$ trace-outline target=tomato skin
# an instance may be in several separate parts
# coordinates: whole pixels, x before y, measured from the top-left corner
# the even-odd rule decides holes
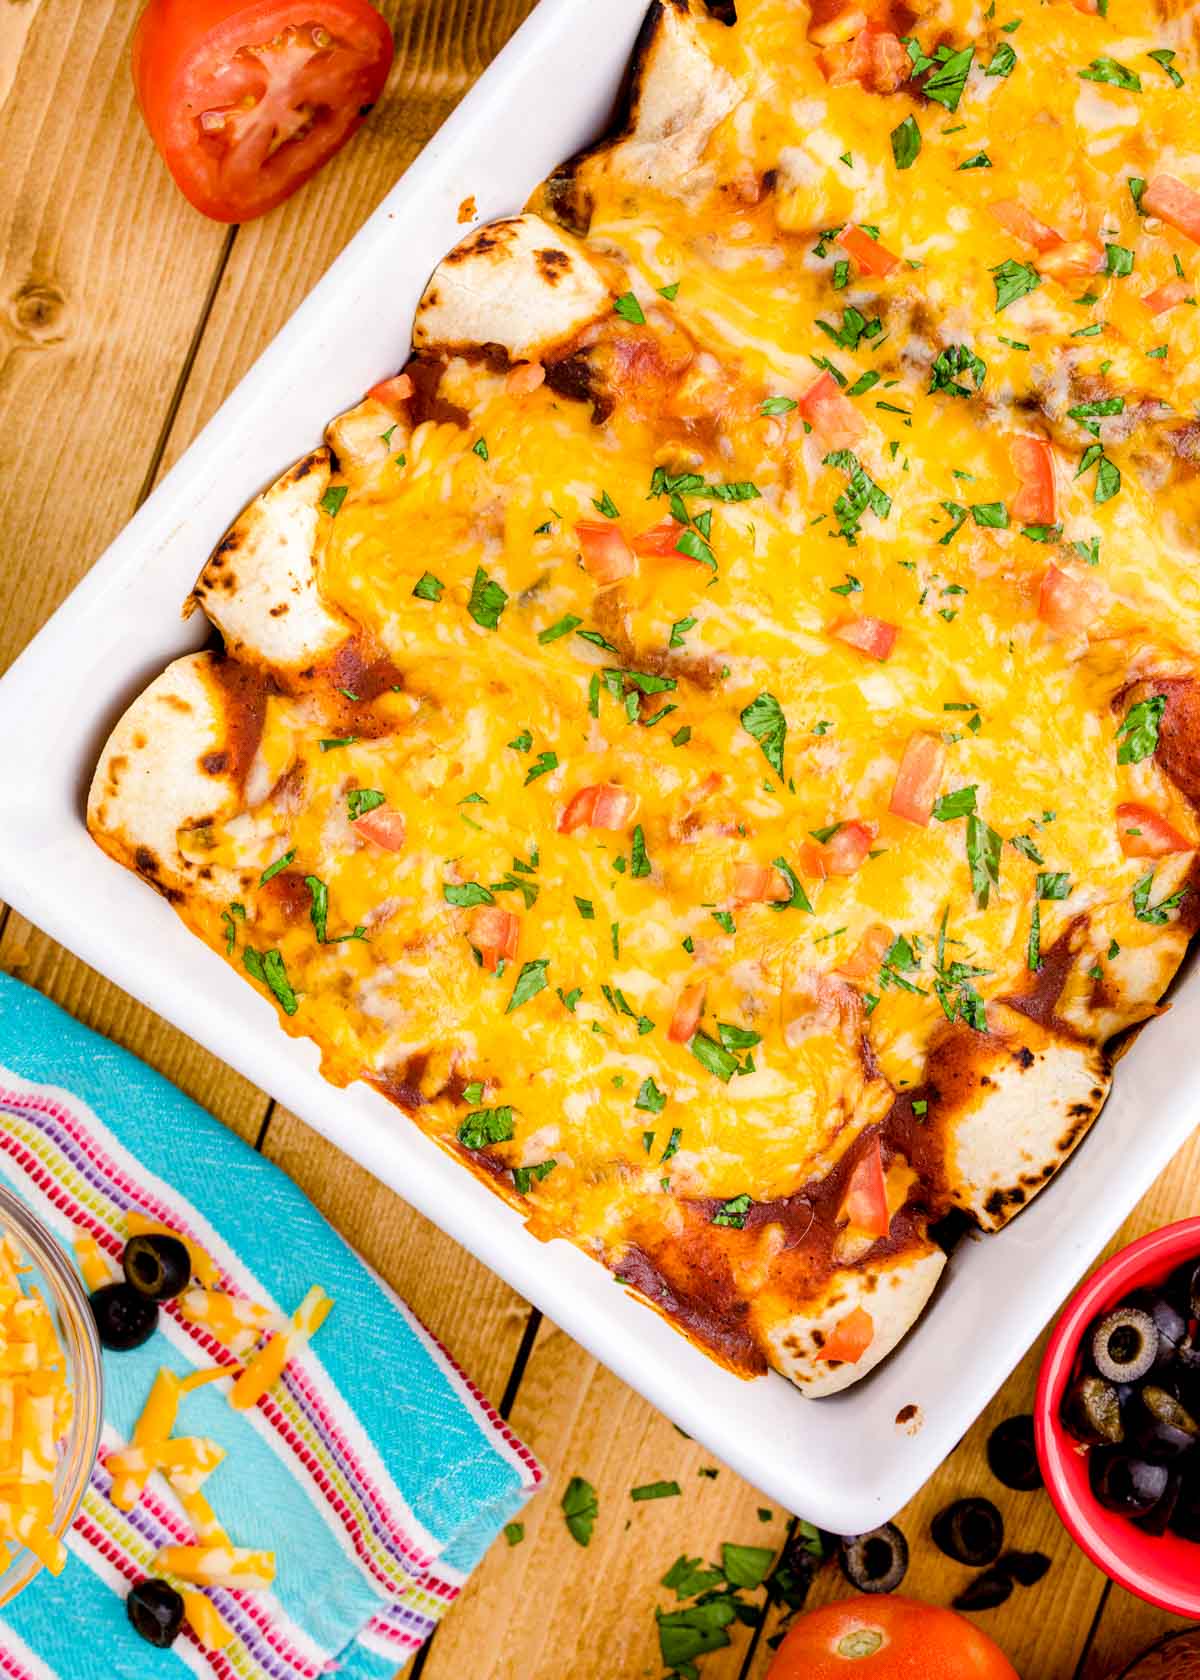
[[[874,1337],[874,1322],[870,1314],[860,1307],[856,1307],[835,1325],[816,1357],[824,1361],[855,1364],[868,1349]]]
[[[1020,1680],[1016,1671],[993,1640],[957,1613],[893,1594],[852,1597],[803,1614],[793,1624],[769,1670],[769,1680]]]
[[[890,798],[889,812],[920,826],[928,826],[940,788],[945,766],[946,747],[939,737],[922,731],[915,731],[907,741]]]
[[[619,524],[608,520],[598,521],[583,520],[576,523],[574,529],[581,550],[583,563],[590,576],[603,588],[637,571],[636,558]]]
[[[1162,174],[1151,179],[1142,196],[1142,203],[1145,213],[1157,216],[1179,230],[1195,242],[1200,243],[1200,194],[1174,177]]]
[[[668,1031],[668,1039],[675,1044],[687,1043],[698,1029],[703,1012],[705,997],[705,985],[698,984],[686,988],[682,991],[676,1004]]]
[[[572,833],[579,829],[588,827],[616,831],[625,828],[634,815],[639,802],[638,794],[615,784],[586,785],[574,794],[561,814],[558,823],[559,833]]]
[[[391,32],[383,17],[365,0],[149,0],[137,23],[132,44],[132,71],[138,102],[150,135],[182,193],[197,210],[219,222],[248,221],[273,209],[313,175],[354,134],[383,89],[395,53]],[[335,90],[327,109],[305,132],[287,140],[257,166],[236,167],[238,146],[224,154],[206,139],[199,124],[204,111],[236,106],[245,86],[247,60],[236,58],[242,47],[271,44],[286,31],[317,25],[334,38],[327,75],[311,86],[313,94]]]
[[[838,1214],[857,1229],[877,1237],[887,1237],[891,1222],[887,1201],[887,1193],[880,1138],[876,1137],[854,1166]]]
[[[868,616],[850,618],[831,627],[831,634],[867,656],[882,662],[888,659],[893,649],[898,633],[898,627],[880,619]]]
[[[1118,804],[1115,814],[1119,840],[1123,853],[1129,857],[1148,857],[1155,858],[1195,849],[1192,843],[1168,821],[1148,806],[1134,802]]]
[[[901,259],[857,226],[850,223],[837,236],[836,243],[846,250],[862,274],[875,277],[887,277],[901,267]]]
[[[1011,453],[1014,469],[1020,481],[1020,488],[1010,504],[1010,513],[1014,523],[1054,525],[1056,515],[1056,494],[1053,449],[1046,439],[1019,434],[1011,442]]]

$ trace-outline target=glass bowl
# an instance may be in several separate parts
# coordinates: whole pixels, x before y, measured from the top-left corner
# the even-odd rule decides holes
[[[0,1232],[7,1232],[20,1253],[22,1263],[30,1268],[25,1281],[39,1287],[53,1316],[66,1360],[66,1376],[75,1401],[71,1425],[60,1447],[55,1483],[55,1504],[51,1529],[56,1536],[62,1536],[70,1526],[83,1499],[98,1448],[102,1425],[103,1379],[100,1346],[87,1295],[72,1261],[58,1240],[21,1200],[0,1184]],[[0,1608],[8,1604],[40,1572],[40,1562],[26,1547],[16,1550],[0,1573]]]

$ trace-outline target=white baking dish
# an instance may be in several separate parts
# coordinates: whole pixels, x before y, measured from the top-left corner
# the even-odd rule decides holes
[[[645,0],[605,0],[601,28],[594,0],[545,0],[332,268],[152,497],[0,684],[0,894],[65,945],[288,1105],[466,1246],[693,1435],[782,1505],[838,1532],[859,1532],[891,1517],[950,1451],[1081,1273],[1187,1135],[1198,1110],[1194,1046],[1200,1038],[1200,984],[1182,985],[1173,1010],[1146,1033],[1122,1063],[1111,1100],[1093,1134],[1046,1192],[1001,1235],[960,1245],[934,1303],[894,1356],[866,1381],[835,1400],[808,1402],[778,1376],[747,1383],[723,1371],[565,1241],[546,1247],[528,1235],[517,1217],[384,1100],[362,1086],[336,1092],[319,1077],[315,1048],[278,1031],[273,1009],[180,923],[167,905],[93,846],[83,826],[83,799],[97,752],[118,713],[166,662],[195,643],[203,622],[181,623],[180,606],[209,550],[244,502],[318,439],[325,421],[406,360],[412,311],[431,268],[465,231],[456,219],[461,200],[473,193],[482,221],[518,208],[539,179],[603,127],[645,9]],[[914,1434],[896,1424],[897,1413],[917,1405],[922,1425]]]

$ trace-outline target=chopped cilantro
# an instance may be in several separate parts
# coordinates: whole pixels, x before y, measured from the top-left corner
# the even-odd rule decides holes
[[[1016,300],[1038,288],[1041,283],[1041,277],[1032,265],[1019,262],[1014,259],[1008,259],[991,269],[996,293],[995,308],[998,314]]]
[[[960,375],[967,375],[973,383],[974,391],[978,392],[982,386],[986,373],[986,364],[965,344],[954,344],[941,351],[932,364],[931,371],[930,393],[941,391],[961,397],[968,397],[973,394],[969,384],[957,382]]]
[[[321,510],[333,517],[337,516],[348,494],[348,486],[331,486],[326,490],[319,503]]]
[[[482,567],[478,567],[475,573],[468,605],[468,611],[473,620],[485,629],[495,630],[508,600],[507,592],[495,580],[490,579]]]
[[[974,811],[967,816],[966,848],[972,888],[978,907],[982,909],[988,906],[991,887],[999,884],[1001,837],[980,817]]]
[[[891,131],[890,139],[895,163],[898,169],[905,170],[911,167],[921,150],[921,135],[919,127],[911,113]]]
[[[1159,694],[1138,701],[1130,707],[1117,731],[1117,761],[1120,765],[1137,763],[1153,755],[1158,745],[1160,724],[1166,708],[1166,695]]]
[[[740,713],[741,725],[758,743],[768,763],[782,781],[784,777],[784,751],[787,733],[787,723],[781,705],[774,695],[764,690]]]
[[[571,1477],[562,1498],[561,1505],[569,1532],[579,1545],[585,1547],[589,1544],[598,1515],[598,1500],[594,1487],[582,1477],[576,1475]]]
[[[546,987],[548,983],[547,978],[548,959],[537,959],[524,963],[520,971],[505,1013],[511,1013]]]
[[[444,585],[440,580],[431,573],[426,570],[413,587],[412,594],[416,598],[436,603],[440,601]]]
[[[637,325],[645,325],[645,316],[640,304],[633,292],[629,290],[617,297],[613,306],[616,313],[628,322]]]
[[[1136,918],[1143,923],[1159,926],[1167,922],[1171,912],[1177,909],[1189,890],[1186,884],[1168,897],[1163,899],[1157,904],[1151,906],[1150,899],[1154,877],[1152,870],[1141,878],[1132,888],[1132,902]]]
[[[1128,91],[1142,91],[1140,78],[1136,72],[1129,69],[1110,57],[1101,56],[1093,59],[1087,69],[1077,72],[1080,79],[1113,85]]]
[[[748,1193],[741,1193],[723,1203],[719,1209],[712,1215],[711,1224],[739,1229],[744,1228],[746,1216],[752,1205],[752,1200]]]

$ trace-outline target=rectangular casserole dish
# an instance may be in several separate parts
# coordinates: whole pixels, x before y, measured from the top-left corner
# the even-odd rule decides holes
[[[244,981],[191,935],[166,904],[100,853],[83,827],[83,800],[97,753],[116,716],[167,660],[195,645],[201,621],[184,626],[178,610],[211,548],[249,497],[318,440],[325,422],[406,359],[413,308],[432,267],[462,235],[457,206],[471,193],[482,221],[515,210],[554,165],[593,138],[605,124],[643,16],[646,0],[609,0],[599,34],[587,0],[546,0],[373,216],[146,505],[0,683],[0,726],[7,756],[0,796],[0,894],[68,947],[289,1106],[481,1258],[686,1430],[785,1507],[837,1532],[861,1532],[892,1516],[936,1468],[1026,1349],[1068,1289],[1185,1138],[1194,1120],[1187,1047],[1200,996],[1185,982],[1170,1013],[1123,1060],[1104,1115],[1074,1159],[1030,1209],[999,1235],[960,1245],[937,1297],[895,1355],[861,1385],[833,1401],[809,1402],[776,1375],[747,1383],[720,1368],[564,1240],[547,1251],[510,1211],[384,1099],[360,1085],[336,1091],[319,1076],[315,1046],[279,1033],[266,1000],[249,1004]]]

